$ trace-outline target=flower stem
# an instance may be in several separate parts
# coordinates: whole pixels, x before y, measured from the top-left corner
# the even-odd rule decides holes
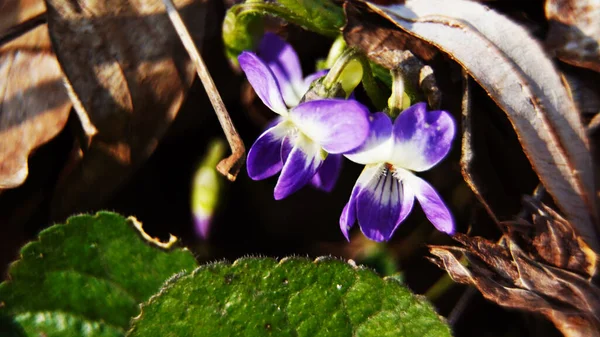
[[[331,91],[334,87],[337,84],[343,80],[342,77],[350,75],[347,70],[348,67],[355,64],[357,58],[358,52],[356,49],[350,48],[343,51],[342,53],[335,62],[325,77],[322,83],[326,91]],[[350,85],[346,85],[346,87],[350,87]],[[359,83],[357,81],[356,85]]]
[[[383,92],[377,83],[373,74],[371,66],[368,60],[365,56],[361,54],[360,59],[363,69],[363,74],[362,83],[365,90],[368,96],[374,105],[377,111],[381,111],[385,108],[386,104],[385,95],[384,97]]]
[[[339,35],[333,43],[324,64],[324,69],[328,69],[332,68],[336,61],[343,53],[347,48],[347,45],[343,37],[343,35]]]
[[[428,300],[432,302],[436,300],[452,287],[457,284],[450,276],[446,273],[435,282],[427,291],[424,295]],[[464,255],[460,260],[460,263],[464,266],[468,266],[468,261]]]
[[[405,89],[404,80],[401,72],[399,68],[395,68],[391,70],[392,78],[392,90],[391,95],[388,100],[388,115],[393,119],[397,117],[402,111],[404,95],[405,95]]]
[[[348,94],[362,81],[365,91],[377,109],[382,110],[385,106],[385,99],[372,73],[371,67],[366,57],[356,49],[349,48],[344,50],[333,65],[323,81],[324,88],[328,91],[332,90],[337,83],[341,83],[343,89]],[[332,61],[328,58],[328,63]]]

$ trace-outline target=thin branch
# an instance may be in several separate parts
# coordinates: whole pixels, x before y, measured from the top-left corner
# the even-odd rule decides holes
[[[245,147],[233,124],[219,93],[206,66],[185,25],[171,0],[162,0],[165,6],[169,17],[183,44],[196,68],[199,77],[202,82],[211,103],[216,113],[221,126],[225,134],[232,153],[229,157],[221,160],[217,166],[217,170],[224,175],[231,181],[235,180],[239,171],[243,164],[245,159]]]

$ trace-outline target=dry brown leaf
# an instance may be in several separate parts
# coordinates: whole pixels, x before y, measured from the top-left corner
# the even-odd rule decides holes
[[[465,181],[469,186],[495,223],[499,223],[496,213],[487,201],[480,186],[484,186],[480,177],[473,172],[473,168],[475,164],[475,160],[473,138],[473,128],[471,106],[471,81],[469,76],[463,69],[463,92],[461,104],[461,111],[462,119],[461,123],[462,129],[461,159],[460,158],[461,173]]]
[[[549,21],[549,30],[546,42],[549,49],[562,61],[573,65],[586,68],[600,72],[600,0],[547,0],[545,6],[546,17]]]
[[[482,238],[457,234],[454,238],[464,247],[431,247],[431,253],[436,257],[431,260],[446,271],[456,282],[473,285],[488,299],[502,306],[543,314],[567,337],[600,336],[600,289],[592,283],[591,278],[596,270],[597,256],[583,241],[571,224],[547,206],[530,198],[524,201],[532,213],[531,223],[521,219],[519,227],[511,227],[497,244]],[[468,266],[461,264],[459,255],[463,255],[467,258]]]
[[[472,261],[475,266],[468,268],[462,265],[451,249],[440,247],[433,247],[430,252],[437,257],[433,261],[441,268],[445,269],[454,281],[475,286],[485,298],[505,307],[538,313],[543,315],[555,324],[558,329],[567,337],[600,337],[600,323],[595,315],[589,312],[583,313],[563,303],[555,303],[546,299],[544,295],[539,295],[533,292],[496,281],[493,274],[486,271],[484,267]]]
[[[352,3],[347,2],[344,6],[347,18],[347,22],[343,30],[345,39],[348,45],[354,46],[361,49],[375,62],[389,69],[394,68],[397,64],[396,60],[393,54],[399,50],[409,50],[421,59],[427,61],[431,60],[438,52],[435,48],[428,43],[423,41],[397,29],[392,23],[380,20],[380,15],[374,11],[364,7],[358,8]]]
[[[12,31],[13,31],[16,26],[41,15],[45,12],[45,5],[43,0],[0,0],[0,39],[1,39]]]
[[[81,159],[68,174],[64,174],[56,190],[53,208],[57,217],[63,217],[75,211],[97,207],[109,195],[152,153],[164,133],[177,113],[194,76],[194,69],[166,13],[162,0],[79,0],[75,1],[47,0],[48,23],[53,44],[60,63],[68,79],[75,107],[89,139],[89,145]],[[192,0],[180,0],[176,2],[197,44],[202,38],[204,3]]]
[[[600,249],[597,236],[597,230],[593,220],[596,216],[593,171],[588,139],[576,108],[563,85],[557,71],[540,46],[523,28],[481,4],[462,0],[407,0],[404,5],[381,6],[356,0],[350,3],[355,6],[367,7],[401,29],[438,47],[456,61],[487,91],[490,96],[507,114],[535,171],[546,188],[561,208],[578,227],[585,239],[596,250]]]
[[[41,25],[14,40],[0,47],[0,189],[13,188],[23,183],[28,175],[27,159],[31,151],[55,137],[64,127],[69,115],[71,104],[63,82],[63,76],[55,56],[50,47],[50,42],[46,25]]]

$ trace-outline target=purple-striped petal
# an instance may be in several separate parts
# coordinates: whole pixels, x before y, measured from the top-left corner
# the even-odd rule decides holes
[[[305,102],[297,106],[290,111],[290,117],[299,130],[315,142],[322,146],[327,152],[336,154],[347,152],[361,145],[365,140],[369,132],[369,128],[368,111],[366,107],[356,101],[337,99],[325,99]]]
[[[361,191],[372,179],[380,174],[381,169],[381,165],[369,165],[365,166],[353,188],[350,199],[344,208],[340,217],[340,228],[343,234],[349,242],[349,231],[356,221],[356,204],[357,196]]]
[[[409,172],[404,170],[401,174],[403,179],[410,187],[413,191],[415,196],[419,202],[426,216],[433,225],[440,231],[449,234],[453,234],[455,230],[454,221],[450,212],[441,198],[432,186],[424,180]]]
[[[306,91],[304,87],[304,83],[301,66],[298,56],[292,46],[275,34],[271,33],[266,33],[263,38],[259,47],[259,56],[268,66],[272,71],[280,87],[284,100],[288,107],[296,106]]]
[[[238,59],[240,66],[245,73],[248,80],[257,94],[263,102],[266,105],[273,111],[283,116],[288,115],[288,110],[283,100],[279,86],[272,72],[266,64],[256,55],[250,52],[242,52],[238,57]]]
[[[326,192],[331,192],[336,183],[340,173],[343,159],[342,155],[334,154],[329,154],[324,161],[321,167],[318,171],[312,178],[310,184],[318,189],[322,190]]]
[[[419,103],[410,107],[400,114],[396,119],[393,126],[394,140],[394,147],[391,161],[394,165],[414,171],[425,171],[432,167],[442,160],[447,154],[451,148],[451,144],[455,134],[455,124],[451,115],[445,111],[427,111],[426,103]]]
[[[247,167],[248,175],[254,180],[259,180],[267,178],[274,175],[282,169],[283,164],[281,158],[282,141],[288,132],[289,124],[285,122],[283,122],[267,130],[257,139],[248,152],[247,161]]]
[[[402,182],[384,165],[377,165],[380,169],[380,173],[374,176],[358,195],[356,200],[357,208],[357,218],[362,231],[366,237],[374,241],[385,241],[389,240],[396,229],[410,212],[414,203],[414,197],[411,197],[411,189],[405,189]]]
[[[295,192],[307,184],[316,173],[321,166],[324,160],[325,154],[319,145],[306,138],[304,135],[298,135],[294,141],[294,146],[286,157],[281,174],[275,187],[274,196],[276,200],[280,200]]]
[[[392,131],[392,122],[389,116],[382,112],[369,115],[370,127],[369,126],[370,131],[366,141],[359,147],[344,155],[352,161],[361,164],[370,164],[386,162],[390,160],[391,158],[393,144]]]

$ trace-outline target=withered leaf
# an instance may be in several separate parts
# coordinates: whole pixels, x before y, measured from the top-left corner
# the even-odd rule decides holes
[[[453,237],[465,247],[431,247],[431,253],[436,257],[431,260],[446,271],[456,282],[474,285],[486,298],[502,306],[544,314],[566,337],[583,336],[600,336],[600,289],[592,283],[591,278],[596,269],[597,256],[581,239],[572,225],[553,210],[531,198],[526,198],[525,203],[532,213],[531,224],[524,219],[520,219],[521,228],[508,227],[508,232],[496,243],[477,237],[470,237],[460,234]],[[468,266],[461,264],[459,255],[464,255],[468,262]]]
[[[524,204],[529,208],[532,214],[532,223],[535,227],[536,235],[530,240],[526,235],[519,235],[526,245],[533,248],[538,260],[542,261],[552,266],[578,273],[590,279],[595,274],[598,261],[598,257],[581,238],[576,232],[572,225],[558,213],[549,207],[536,201],[529,197],[524,197]],[[512,235],[518,235],[517,231]]]
[[[64,127],[70,111],[71,103],[63,83],[63,76],[55,56],[51,49],[50,42],[46,25],[41,25],[36,28],[0,47],[0,189],[13,188],[23,183],[28,175],[28,167],[27,160],[31,151],[55,137]]]
[[[549,22],[549,30],[546,42],[548,47],[560,60],[573,65],[586,68],[600,72],[600,1],[596,0],[547,0],[545,6],[546,16]]]
[[[594,312],[582,312],[572,307],[567,303],[557,303],[547,300],[545,296],[523,289],[496,281],[494,276],[481,264],[471,261],[473,266],[469,268],[462,265],[457,257],[450,249],[442,247],[434,247],[429,250],[435,257],[434,262],[441,268],[445,269],[454,281],[475,286],[485,298],[505,307],[538,313],[543,315],[555,324],[558,329],[567,337],[595,337],[600,336],[600,322]]]
[[[14,31],[17,26],[27,21],[43,15],[45,11],[45,5],[43,0],[2,0],[0,3],[0,41],[6,36]]]
[[[46,0],[50,35],[60,63],[68,80],[75,107],[89,139],[89,144],[83,144],[84,155],[71,171],[65,173],[56,190],[53,208],[57,217],[65,216],[73,211],[97,207],[109,195],[151,154],[178,111],[194,76],[194,69],[167,15],[162,0],[80,0],[74,1]],[[175,2],[197,43],[202,39],[204,2],[191,0],[180,0]]]
[[[585,239],[597,251],[599,247],[596,227],[592,220],[596,214],[592,163],[588,139],[575,106],[563,85],[556,69],[538,42],[529,36],[525,29],[499,14],[478,3],[461,0],[407,0],[403,5],[381,6],[356,0],[352,2],[366,6],[401,29],[434,45],[454,59],[485,89],[498,106],[506,112],[533,167],[543,184],[561,208],[576,225]]]

